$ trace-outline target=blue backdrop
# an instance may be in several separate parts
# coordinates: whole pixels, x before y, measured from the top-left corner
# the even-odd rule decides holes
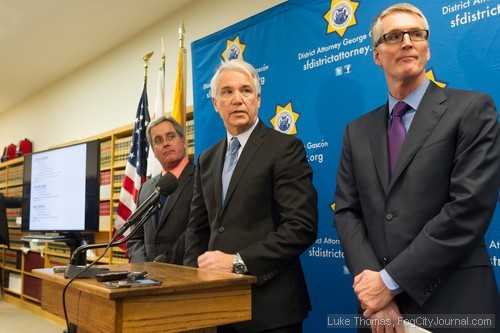
[[[192,43],[193,82],[194,86],[195,151],[197,155],[224,136],[225,132],[222,122],[211,103],[209,82],[221,60],[239,57],[251,63],[258,69],[262,86],[261,106],[259,116],[266,124],[291,135],[296,135],[304,142],[310,163],[314,171],[314,183],[319,195],[319,232],[317,240],[302,257],[314,309],[305,323],[305,332],[325,332],[332,327],[329,314],[356,314],[356,300],[352,290],[352,279],[344,263],[343,252],[333,225],[335,178],[344,126],[350,121],[386,102],[388,94],[382,70],[373,63],[370,33],[370,25],[377,14],[396,1],[302,0],[289,1]],[[492,95],[498,106],[500,96],[500,0],[469,0],[439,1],[412,1],[425,13],[430,25],[431,58],[427,65],[428,76],[437,83],[451,87],[485,92]],[[498,283],[500,279],[500,209],[497,209],[486,239]]]

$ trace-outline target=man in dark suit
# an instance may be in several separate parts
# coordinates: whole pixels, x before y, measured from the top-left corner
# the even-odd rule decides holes
[[[261,91],[258,74],[250,64],[240,60],[232,60],[222,64],[214,75],[211,84],[212,101],[215,109],[221,117],[227,132],[227,136],[201,154],[195,171],[195,187],[186,237],[185,265],[236,273],[246,273],[256,276],[258,281],[252,290],[252,321],[220,327],[218,332],[302,332],[302,323],[311,308],[306,284],[299,256],[317,239],[317,193],[312,184],[312,170],[307,161],[303,144],[295,137],[283,134],[267,127],[258,118]],[[231,151],[239,157],[231,177],[227,175]],[[231,148],[233,140],[239,143],[233,152]]]
[[[131,262],[157,261],[182,265],[183,261],[185,245],[185,231],[188,221],[193,190],[194,165],[188,159],[186,152],[187,143],[181,127],[175,119],[162,116],[148,124],[146,136],[156,158],[160,163],[163,169],[162,173],[150,179],[141,186],[138,199],[138,206],[154,192],[156,183],[168,171],[178,178],[178,188],[166,198],[162,196],[160,200],[163,204],[157,214],[152,216],[132,237],[127,243],[127,250]]]
[[[373,319],[372,324],[382,332],[402,331],[402,327],[383,326],[383,319],[390,318],[394,324],[400,323],[401,316],[416,315],[431,318],[444,314],[457,319],[464,319],[471,314],[489,318],[497,312],[498,293],[489,257],[483,239],[496,205],[500,183],[500,152],[499,131],[496,108],[491,98],[485,94],[453,89],[441,89],[426,77],[425,66],[430,54],[428,41],[429,29],[427,21],[421,11],[408,4],[398,4],[388,8],[377,17],[372,26],[374,61],[384,70],[389,92],[388,103],[351,122],[345,129],[337,178],[335,222],[349,269],[355,278],[353,287],[365,316]],[[461,331],[459,325],[448,327],[431,326],[431,332]],[[395,134],[400,124],[402,129],[402,137]],[[405,102],[409,107],[400,108],[395,104]],[[481,326],[478,332],[490,332]]]

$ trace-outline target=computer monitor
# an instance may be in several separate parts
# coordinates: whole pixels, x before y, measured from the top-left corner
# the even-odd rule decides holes
[[[24,155],[24,170],[22,208],[22,223],[21,227],[22,231],[39,232],[77,233],[86,232],[95,232],[99,230],[99,193],[100,171],[100,148],[99,139],[86,142]]]

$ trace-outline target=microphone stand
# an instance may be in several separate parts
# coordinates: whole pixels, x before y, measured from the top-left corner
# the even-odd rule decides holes
[[[146,221],[148,219],[160,208],[161,204],[157,203],[149,208],[136,225],[127,236],[120,240],[115,242],[115,239],[123,234],[131,225],[127,221],[115,234],[112,240],[108,243],[89,244],[83,245],[74,250],[70,259],[70,263],[67,267],[64,276],[65,278],[86,277],[95,277],[96,274],[107,272],[110,270],[106,268],[91,268],[78,260],[78,257],[85,258],[85,256],[81,256],[82,252],[87,250],[101,248],[108,248],[117,246],[122,244],[129,240]]]

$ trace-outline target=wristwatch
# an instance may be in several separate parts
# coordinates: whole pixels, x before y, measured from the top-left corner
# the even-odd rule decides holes
[[[244,274],[246,270],[246,267],[243,261],[238,253],[237,252],[234,256],[232,269],[232,273],[240,274]]]

